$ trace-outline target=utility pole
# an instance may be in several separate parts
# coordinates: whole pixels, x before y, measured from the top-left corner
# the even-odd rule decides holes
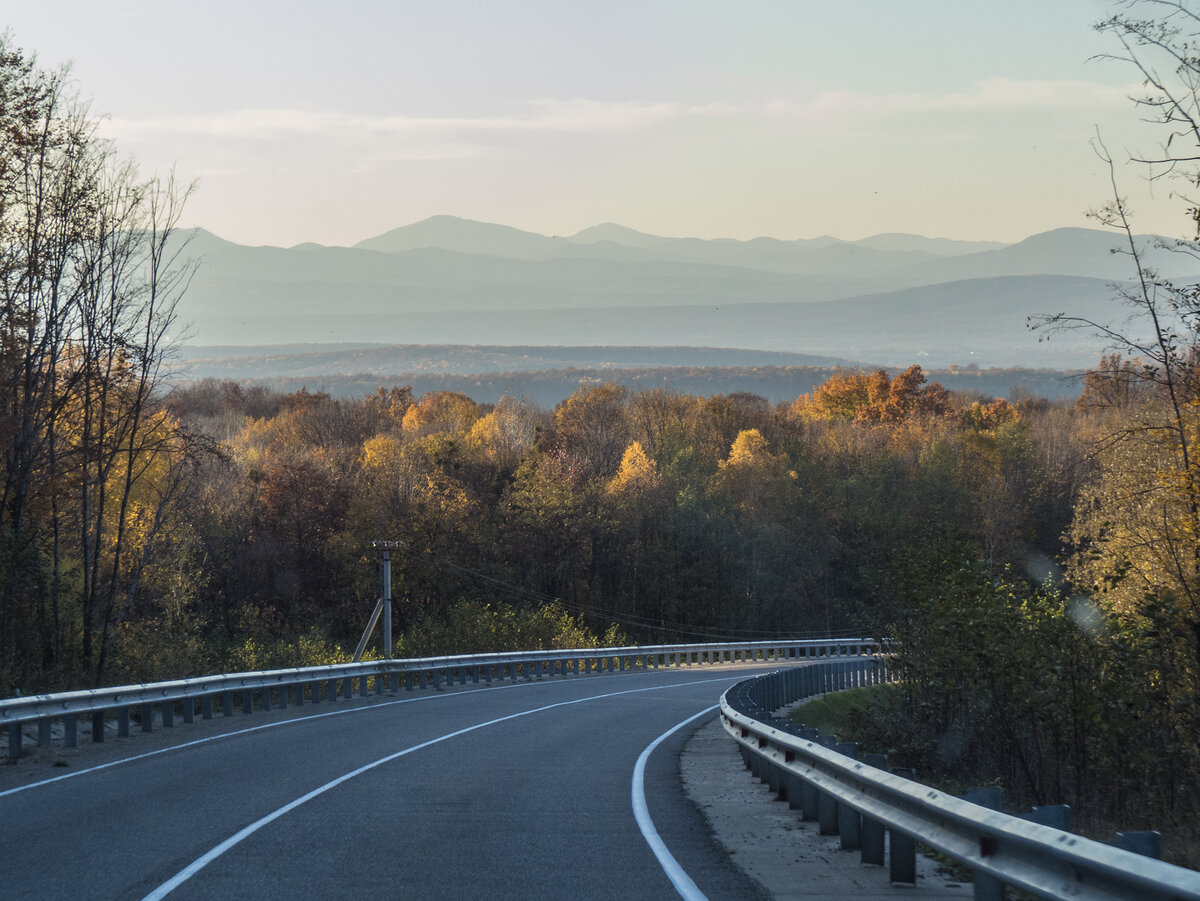
[[[390,659],[392,655],[392,609],[391,548],[382,548],[381,553],[383,624],[384,653],[385,659]]]
[[[391,551],[405,547],[404,542],[396,541],[373,541],[370,546],[380,554],[381,594],[352,659],[354,663],[359,661],[377,621],[382,613],[383,623],[383,648],[385,660],[392,658],[392,604],[391,575]]]

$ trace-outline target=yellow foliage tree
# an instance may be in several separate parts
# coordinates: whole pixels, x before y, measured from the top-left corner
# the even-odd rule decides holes
[[[455,436],[465,434],[482,414],[480,407],[467,396],[459,392],[433,391],[422,396],[418,402],[407,408],[402,421],[403,430],[407,434],[427,435],[443,433]]]
[[[655,462],[645,453],[640,442],[635,441],[628,446],[623,455],[619,470],[609,483],[608,489],[611,494],[642,498],[654,491],[662,484]]]
[[[796,482],[797,474],[788,469],[785,456],[770,453],[767,439],[756,429],[748,429],[740,432],[732,445],[728,458],[720,463],[716,479],[718,490],[728,493],[735,507],[750,517],[762,517],[781,499],[784,492]]]

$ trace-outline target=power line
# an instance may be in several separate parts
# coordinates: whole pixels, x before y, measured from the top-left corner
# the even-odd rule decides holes
[[[794,633],[783,633],[775,631],[740,629],[720,629],[662,620],[655,620],[630,614],[622,614],[600,607],[591,608],[500,579],[458,564],[429,549],[423,549],[422,553],[440,566],[479,581],[487,583],[508,593],[538,600],[544,603],[558,603],[570,613],[604,619],[625,626],[696,638],[731,640],[769,639],[795,637]],[[386,542],[391,547],[413,550],[404,540]]]

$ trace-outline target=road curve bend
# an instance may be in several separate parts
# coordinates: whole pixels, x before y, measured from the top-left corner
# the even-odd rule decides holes
[[[0,774],[0,816],[7,834],[0,860],[0,897],[151,899],[388,897],[453,898],[559,897],[648,899],[761,897],[755,884],[728,862],[678,780],[677,751],[727,687],[768,666],[722,665],[547,679],[406,693],[289,710],[286,714],[240,716],[219,725],[200,723],[113,743],[71,759],[63,752],[35,756]]]

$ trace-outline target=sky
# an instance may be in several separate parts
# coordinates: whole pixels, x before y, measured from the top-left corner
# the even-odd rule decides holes
[[[1091,225],[1084,213],[1111,198],[1108,172],[1091,147],[1098,130],[1118,161],[1117,174],[1141,230],[1183,236],[1188,224],[1183,203],[1124,160],[1162,139],[1127,99],[1139,83],[1130,65],[1093,58],[1120,48],[1090,26],[1113,8],[1104,0],[723,0],[337,0],[203,0],[2,0],[0,18],[12,41],[48,68],[67,64],[106,134],[148,174],[174,170],[178,179],[197,182],[184,221],[243,244],[350,244],[438,213],[500,223],[549,235],[568,235],[603,221],[675,236],[807,238],[827,234],[851,240],[886,231],[1011,242],[1051,228]]]

